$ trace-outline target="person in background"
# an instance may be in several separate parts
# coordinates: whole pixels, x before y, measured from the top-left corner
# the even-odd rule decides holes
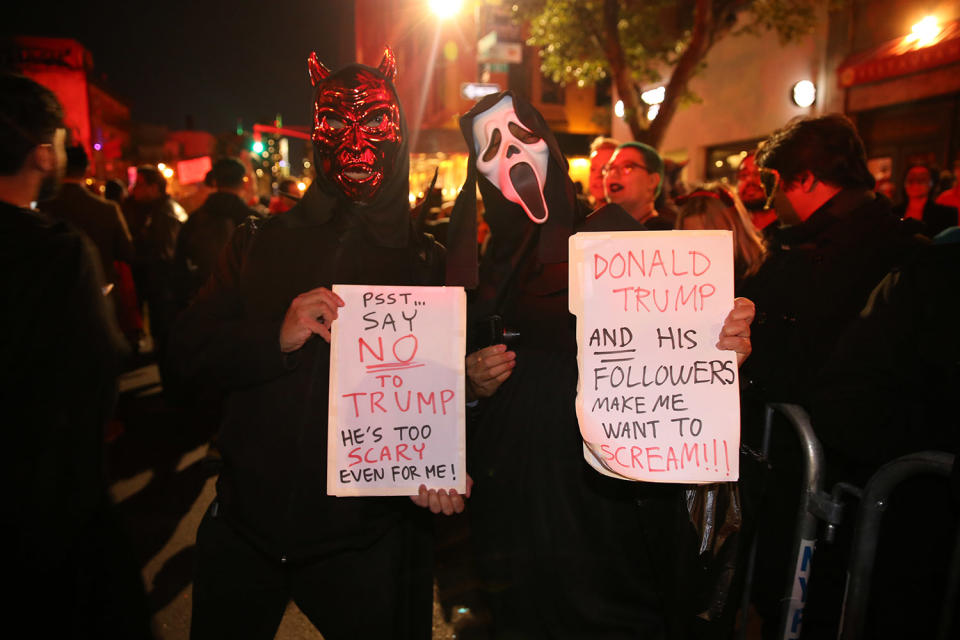
[[[892,180],[888,178],[882,178],[877,180],[874,190],[877,194],[882,195],[892,202],[895,197],[895,186]]]
[[[268,206],[269,214],[272,215],[283,213],[291,209],[301,199],[301,193],[297,185],[297,181],[291,178],[283,178],[278,185],[277,194],[271,198]]]
[[[139,341],[143,333],[143,321],[140,311],[132,273],[132,265],[125,262],[115,261],[114,268],[117,273],[117,280],[115,288],[115,298],[117,317],[120,328],[126,338],[132,353],[137,353],[139,346]],[[103,197],[122,206],[128,195],[126,185],[118,179],[110,179],[105,183]]]
[[[659,154],[650,146],[637,142],[628,142],[620,145],[612,155],[603,172],[604,177],[603,182],[606,200],[621,207],[648,230],[671,230],[674,226],[660,217],[655,207],[655,201],[660,194],[664,181],[664,163]]]
[[[30,209],[31,203],[54,195],[65,164],[63,109],[52,92],[26,77],[0,74],[0,289],[3,293],[4,313],[0,314],[0,422],[3,426],[5,460],[0,474],[3,508],[0,518],[0,541],[5,552],[3,574],[10,586],[0,605],[7,637],[93,638],[114,640],[150,638],[149,613],[139,570],[118,524],[104,480],[103,449],[104,427],[111,416],[116,401],[116,377],[125,346],[104,300],[100,262],[90,241],[71,226]]]
[[[960,386],[960,336],[955,327],[960,314],[960,298],[954,292],[960,290],[960,237],[955,230],[941,234],[880,282],[859,314],[838,341],[838,346],[821,371],[808,409],[825,454],[824,488],[843,481],[863,488],[879,467],[899,457],[923,451],[960,452],[960,420],[954,395]],[[953,498],[946,478],[923,474],[899,482],[884,502],[884,514],[876,554],[869,605],[862,636],[876,640],[947,637],[936,632],[942,607],[956,605],[945,601],[950,570],[949,554],[956,540],[960,504]]]
[[[937,204],[949,206],[956,208],[960,211],[960,156],[953,162],[953,181],[952,188],[943,191],[936,199]]]
[[[127,197],[127,189],[122,181],[115,179],[111,179],[105,182],[103,196],[106,199],[121,205]]]
[[[588,192],[592,207],[597,208],[606,203],[603,182],[603,169],[607,164],[620,143],[616,139],[605,137],[596,137],[590,145],[590,166]]]
[[[687,195],[678,198],[677,202],[680,206],[676,228],[682,230],[731,230],[733,234],[735,288],[739,288],[745,277],[752,275],[758,270],[765,256],[765,249],[760,234],[754,226],[742,202],[731,188],[718,182],[704,184]]]
[[[744,206],[750,214],[754,225],[758,230],[762,230],[777,220],[776,211],[771,207],[762,185],[759,171],[756,165],[756,150],[744,157],[738,169],[737,176],[737,193]]]
[[[891,212],[889,202],[872,191],[876,181],[867,166],[864,145],[851,121],[839,113],[795,120],[773,133],[759,149],[756,159],[768,196],[772,198],[780,222],[767,233],[768,253],[759,270],[744,282],[741,294],[754,301],[759,312],[751,328],[754,353],[744,365],[741,378],[742,442],[757,451],[763,446],[764,405],[781,401],[806,406],[822,365],[828,360],[845,328],[857,317],[875,286],[890,269],[906,260],[922,244]],[[781,608],[785,577],[796,564],[789,543],[794,528],[801,474],[800,442],[789,426],[776,423],[770,441],[771,472],[765,480],[755,583],[752,593],[757,610],[765,620],[764,637],[772,637]],[[836,638],[843,593],[844,561],[839,545],[818,547],[810,580],[812,585],[803,614],[803,638]]]
[[[134,249],[129,231],[119,206],[91,193],[86,187],[84,180],[88,165],[88,157],[82,145],[67,147],[67,164],[62,187],[54,198],[37,203],[43,213],[69,222],[87,235],[97,249],[107,287],[111,288],[109,300],[113,301],[112,290],[118,282],[118,275],[113,263],[119,260],[131,265],[134,259]]]
[[[183,224],[187,219],[187,213],[166,192],[167,183],[162,173],[153,165],[138,166],[136,180],[123,207],[136,250],[136,259],[133,269],[134,282],[141,303],[146,302],[150,333],[153,339],[153,348],[162,379],[167,372],[164,357],[168,331],[176,312],[174,257],[177,237]]]
[[[178,282],[178,307],[182,309],[187,306],[213,271],[222,248],[226,245],[234,229],[251,216],[259,217],[258,213],[246,205],[243,199],[246,179],[245,166],[236,158],[220,158],[212,168],[212,181],[216,190],[208,196],[203,205],[192,213],[177,237],[175,258]]]
[[[956,226],[958,222],[958,213],[957,208],[935,203],[932,196],[932,192],[938,173],[932,167],[922,164],[912,164],[906,171],[903,182],[904,200],[893,209],[893,213],[909,223],[911,230],[931,238],[950,226]]]
[[[38,203],[40,210],[53,217],[65,220],[73,224],[87,235],[97,249],[108,291],[107,301],[113,309],[118,323],[132,348],[137,345],[142,324],[136,315],[131,315],[131,302],[135,309],[135,294],[131,296],[130,266],[134,263],[134,249],[131,237],[119,205],[95,195],[87,189],[84,180],[88,165],[88,157],[83,147],[78,145],[67,148],[67,166],[63,186],[54,198]]]

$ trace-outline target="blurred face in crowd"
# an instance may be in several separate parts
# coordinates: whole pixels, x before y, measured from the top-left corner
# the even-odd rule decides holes
[[[335,75],[323,80],[318,86],[314,106],[314,129],[312,137],[320,163],[320,169],[330,182],[337,186],[348,199],[358,202],[368,202],[375,197],[392,171],[402,141],[398,97],[385,79],[367,71],[361,70]]]
[[[38,159],[47,171],[41,183],[37,200],[45,200],[54,196],[59,189],[66,169],[67,159],[65,147],[66,135],[66,129],[60,128],[55,131],[49,147],[45,145],[35,150],[43,156]]]
[[[876,192],[883,195],[889,199],[894,199],[895,195],[895,187],[892,181],[886,178],[876,181],[875,190]]]
[[[738,170],[737,179],[737,187],[738,195],[746,208],[750,210],[761,209],[765,202],[765,194],[761,184],[760,173],[755,163],[754,154],[750,154],[744,158]]]
[[[802,171],[790,184],[784,184],[778,180],[773,201],[773,206],[782,225],[794,225],[805,221],[836,194],[840,191],[840,187],[826,183],[819,179],[810,171]]]
[[[136,202],[144,202],[159,199],[161,194],[159,185],[149,183],[144,180],[137,180],[132,188],[131,187],[130,194]]]
[[[911,199],[924,199],[928,197],[931,187],[931,177],[928,169],[924,167],[913,167],[908,172],[906,176],[904,185],[907,196]]]
[[[600,147],[590,155],[589,195],[599,204],[605,202],[603,169],[609,161],[615,150],[615,147]]]
[[[607,201],[621,206],[636,219],[643,220],[652,210],[660,177],[656,171],[651,171],[647,166],[643,155],[637,148],[625,147],[615,151],[605,169],[604,190]]]

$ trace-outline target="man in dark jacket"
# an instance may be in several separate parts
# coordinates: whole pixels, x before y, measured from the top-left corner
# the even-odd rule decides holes
[[[874,472],[897,457],[924,451],[960,452],[960,424],[954,395],[960,386],[960,338],[955,327],[960,314],[960,298],[952,293],[960,289],[960,232],[938,235],[938,239],[881,281],[861,314],[852,322],[825,368],[811,400],[811,416],[827,455],[827,482],[842,480],[863,487]],[[925,474],[900,482],[885,503],[864,637],[875,638],[936,637],[941,607],[955,607],[956,602],[945,603],[950,568],[949,555],[957,535],[959,509],[945,478]]]
[[[888,201],[873,194],[874,179],[867,168],[864,147],[851,122],[840,114],[797,120],[774,133],[757,153],[757,164],[765,174],[765,187],[777,190],[773,200],[780,226],[768,231],[768,256],[756,275],[746,281],[742,293],[756,303],[757,316],[752,328],[753,354],[743,368],[743,442],[759,450],[763,403],[788,402],[806,405],[819,368],[828,359],[845,327],[855,318],[875,286],[893,266],[907,256],[918,244],[891,212]],[[793,497],[799,495],[799,442],[785,425],[775,425],[772,456],[774,467],[764,517],[769,520],[762,530],[758,582],[754,589],[760,612],[773,628],[789,574],[797,560],[788,557],[796,510]],[[830,593],[830,578],[813,579],[803,616],[804,633],[814,638],[819,630],[834,638],[842,593],[842,577],[838,593]],[[830,564],[829,547],[818,547],[814,570]]]
[[[129,230],[118,205],[92,194],[83,183],[89,160],[84,148],[79,145],[67,148],[67,164],[63,184],[55,197],[38,203],[39,209],[46,214],[70,222],[88,236],[97,249],[107,284],[115,284],[118,280],[114,263],[117,259],[132,265],[134,258],[134,250]]]
[[[328,381],[330,327],[342,302],[329,289],[335,283],[383,285],[438,285],[443,283],[443,249],[410,227],[407,133],[394,85],[395,61],[389,49],[378,69],[354,64],[332,74],[311,55],[310,74],[315,87],[313,142],[320,172],[301,202],[286,214],[240,225],[228,243],[210,279],[178,321],[173,349],[186,375],[217,383],[228,392],[218,441],[223,459],[216,497],[198,530],[198,564],[193,594],[193,638],[272,638],[291,598],[327,638],[429,638],[431,631],[431,554],[423,514],[406,498],[339,498],[326,495]],[[464,508],[459,494],[422,490],[415,504],[448,513]]]
[[[177,236],[187,216],[182,207],[166,193],[166,179],[155,166],[143,165],[137,168],[137,179],[123,208],[136,249],[136,260],[132,271],[138,296],[141,302],[147,302],[150,332],[154,345],[154,351],[162,379],[166,380],[166,346],[169,329],[176,314],[174,257]]]
[[[0,422],[3,426],[5,460],[0,475],[4,508],[0,514],[0,540],[5,551],[4,576],[15,588],[8,590],[0,607],[11,637],[35,635],[40,626],[47,637],[96,638],[150,638],[147,608],[139,573],[129,554],[112,510],[103,477],[103,429],[112,412],[116,395],[116,376],[124,343],[104,302],[100,263],[90,242],[67,223],[54,220],[29,208],[39,194],[53,195],[65,160],[63,111],[52,92],[25,77],[2,75],[0,79],[0,286],[4,299],[4,312],[0,316]]]
[[[109,290],[107,299],[120,325],[128,335],[128,341],[135,346],[139,338],[138,332],[123,321],[128,317],[124,302],[121,279],[114,261],[121,261],[127,264],[120,269],[128,269],[134,262],[134,249],[131,237],[121,210],[117,204],[94,195],[85,187],[84,178],[88,165],[88,157],[83,147],[78,145],[67,148],[67,163],[63,184],[57,195],[38,204],[39,209],[50,216],[70,222],[86,235],[96,247],[104,276]]]
[[[250,216],[260,217],[258,213],[246,205],[242,197],[246,179],[245,166],[236,158],[222,158],[215,163],[212,170],[216,191],[208,196],[203,205],[191,214],[178,235],[175,258],[178,281],[178,302],[184,308],[193,298],[213,271],[218,257],[236,227]]]

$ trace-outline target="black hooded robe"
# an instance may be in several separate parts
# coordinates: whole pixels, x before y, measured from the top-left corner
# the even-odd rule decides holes
[[[577,382],[575,319],[568,311],[566,243],[571,231],[644,229],[619,207],[606,207],[584,221],[566,170],[566,161],[542,117],[525,101],[513,95],[516,112],[528,129],[548,142],[550,157],[545,190],[550,215],[545,225],[532,224],[520,206],[508,201],[486,178],[477,175],[472,128],[473,118],[500,101],[504,93],[485,98],[460,121],[471,154],[468,178],[452,217],[450,278],[455,285],[469,279],[469,258],[455,252],[460,227],[470,228],[469,209],[478,180],[492,234],[469,310],[472,324],[481,326],[492,313],[502,316],[504,328],[520,333],[517,343],[507,343],[517,354],[515,371],[492,397],[481,401],[468,435],[468,466],[475,483],[469,507],[478,570],[492,611],[495,637],[615,639],[662,637],[663,623],[656,583],[643,528],[640,485],[602,476],[586,465],[574,404]]]
[[[216,499],[198,530],[198,569],[194,589],[193,637],[272,637],[288,600],[292,598],[326,638],[356,637],[429,638],[431,621],[431,558],[428,514],[404,497],[328,497],[326,485],[329,343],[314,335],[297,353],[281,354],[278,338],[285,314],[295,296],[321,286],[331,288],[333,284],[405,285],[443,285],[443,249],[429,238],[412,232],[408,196],[408,155],[405,126],[401,113],[402,140],[395,169],[372,202],[362,205],[348,201],[320,174],[299,204],[282,216],[249,221],[235,231],[211,278],[177,322],[172,349],[186,377],[217,384],[228,393],[218,440],[223,459]],[[362,70],[382,76],[376,69],[356,64],[337,73]]]

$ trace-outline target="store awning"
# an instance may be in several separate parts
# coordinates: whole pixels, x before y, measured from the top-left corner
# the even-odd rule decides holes
[[[870,50],[851,55],[839,66],[837,74],[840,86],[845,88],[918,72],[960,61],[960,21],[957,20],[944,24],[931,43],[924,43],[908,36],[889,41]]]

